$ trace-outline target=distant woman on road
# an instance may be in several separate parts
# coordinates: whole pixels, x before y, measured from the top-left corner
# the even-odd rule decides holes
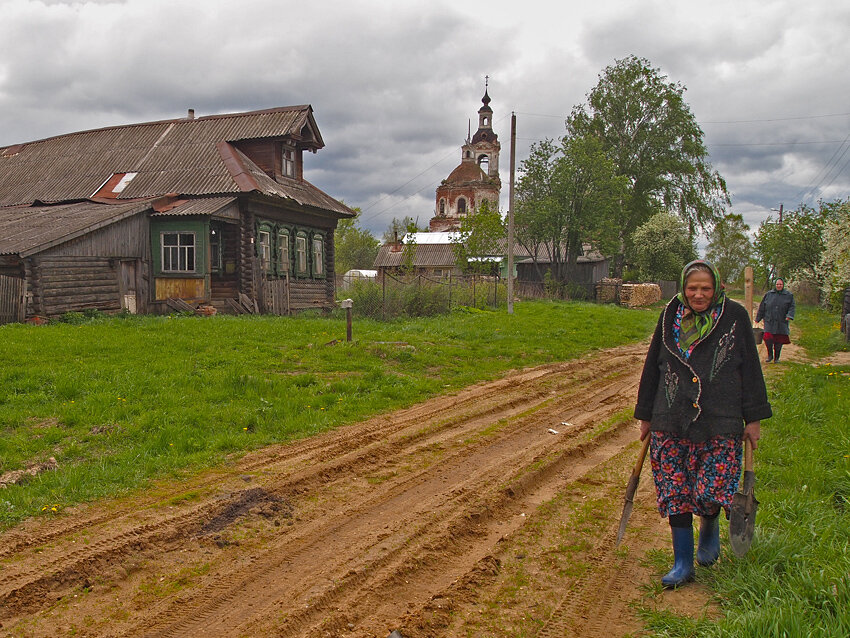
[[[685,265],[681,275],[681,292],[668,303],[659,318],[643,368],[634,415],[641,423],[641,441],[650,436],[650,455],[660,514],[670,520],[675,565],[661,580],[664,587],[676,587],[694,579],[693,515],[701,517],[697,555],[698,564],[711,565],[720,557],[719,516],[722,507],[727,514],[741,474],[742,440],[748,438],[754,449],[760,436],[760,420],[772,416],[748,312],[740,305],[727,299],[719,275],[708,262],[697,260]]]
[[[789,321],[794,320],[795,310],[795,301],[792,293],[784,287],[784,279],[776,278],[774,290],[768,291],[763,298],[759,306],[756,317],[756,322],[764,320],[764,333],[763,338],[767,351],[766,362],[779,362],[782,346],[790,342]]]

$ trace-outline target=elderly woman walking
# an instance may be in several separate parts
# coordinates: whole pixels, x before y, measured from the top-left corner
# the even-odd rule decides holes
[[[795,302],[793,294],[785,287],[783,278],[776,278],[774,289],[765,294],[759,306],[756,317],[756,322],[764,320],[764,333],[763,337],[767,352],[766,362],[778,362],[783,345],[790,342],[789,321],[793,320],[795,315]]]
[[[681,275],[681,292],[668,303],[659,318],[643,368],[634,415],[641,423],[641,441],[650,435],[650,455],[660,514],[670,520],[675,565],[660,581],[666,587],[676,587],[694,579],[694,557],[693,515],[701,518],[696,557],[700,565],[712,565],[720,556],[719,515],[722,508],[727,514],[740,477],[743,439],[748,439],[754,449],[760,436],[760,421],[772,415],[748,312],[741,305],[727,299],[719,275],[708,262],[698,260],[685,265]]]

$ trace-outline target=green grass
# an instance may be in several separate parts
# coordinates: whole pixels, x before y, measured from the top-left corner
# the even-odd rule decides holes
[[[40,327],[15,324],[0,328],[0,474],[55,458],[60,468],[0,491],[0,529],[34,515],[52,515],[52,509],[144,487],[153,478],[186,475],[266,445],[307,436],[498,376],[511,369],[573,358],[593,349],[644,339],[654,326],[658,312],[580,303],[529,302],[517,304],[514,312],[458,311],[446,316],[381,323],[369,320],[354,321],[352,343],[345,342],[345,317],[129,317],[54,324]]]
[[[754,543],[745,558],[736,558],[724,547],[724,559],[712,569],[698,571],[698,577],[711,586],[721,603],[726,618],[719,622],[679,618],[668,612],[643,611],[650,629],[662,636],[756,636],[825,637],[850,635],[850,426],[850,367],[819,366],[785,363],[784,374],[772,378],[769,394],[775,416],[763,423],[762,436],[756,455],[756,493],[760,502]],[[836,344],[832,317],[814,308],[803,308],[798,316],[798,328],[803,332],[799,343],[814,344],[821,355],[831,353],[829,344]]]
[[[800,331],[799,345],[805,348],[810,355],[820,358],[826,356],[836,351],[850,351],[850,345],[844,338],[840,331],[840,317],[836,314],[826,312],[819,308],[808,306],[798,306],[793,328]]]

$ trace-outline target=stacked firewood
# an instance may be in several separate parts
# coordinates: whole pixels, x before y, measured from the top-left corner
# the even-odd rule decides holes
[[[641,284],[623,284],[620,288],[620,305],[631,308],[648,306],[660,301],[662,296],[661,289],[657,284],[651,283],[643,283]]]

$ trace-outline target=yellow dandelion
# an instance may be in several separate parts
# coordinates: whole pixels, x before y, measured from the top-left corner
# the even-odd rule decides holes
[[[247,431],[248,429],[247,427],[243,427],[243,431]]]

